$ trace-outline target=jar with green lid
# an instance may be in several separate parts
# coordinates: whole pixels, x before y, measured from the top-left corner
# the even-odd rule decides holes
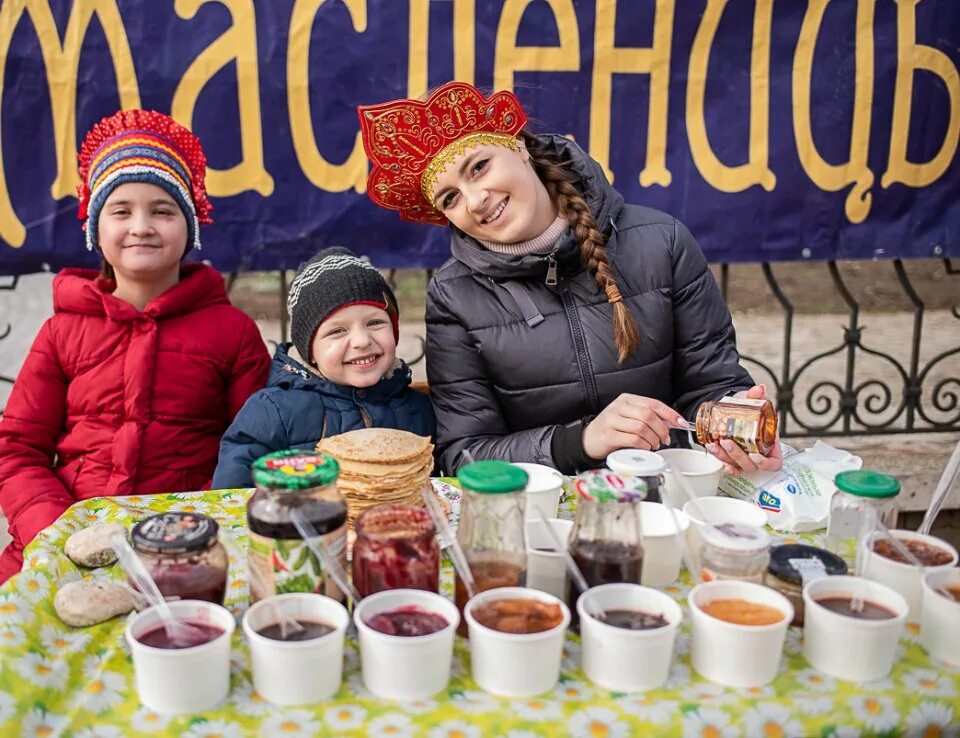
[[[869,533],[875,529],[878,521],[891,529],[896,526],[897,514],[897,496],[901,489],[897,479],[884,473],[869,470],[842,471],[833,479],[837,490],[831,499],[826,541],[826,547],[844,560],[851,569],[858,571],[858,542],[864,540]]]
[[[320,535],[329,550],[340,558],[342,566],[346,567],[347,504],[336,485],[339,467],[335,459],[327,454],[293,449],[269,454],[260,458],[253,464],[252,473],[256,491],[247,503],[247,519],[250,543],[248,558],[250,573],[250,590],[252,603],[274,594],[293,592],[321,593],[343,602],[344,596],[334,582],[323,574],[321,563],[303,542],[290,514],[297,509]]]
[[[524,470],[506,462],[490,460],[471,463],[461,468],[458,474],[458,480],[463,490],[457,538],[469,563],[477,592],[499,587],[524,586],[526,570],[526,549],[524,523],[525,501],[524,490],[529,477]],[[455,602],[461,614],[469,596],[458,575],[455,588]],[[466,636],[466,621],[461,618],[460,634]]]

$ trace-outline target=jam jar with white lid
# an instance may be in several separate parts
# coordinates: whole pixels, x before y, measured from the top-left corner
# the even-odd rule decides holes
[[[667,469],[667,463],[663,458],[654,452],[637,449],[620,449],[609,454],[606,458],[606,466],[613,472],[621,476],[627,475],[641,479],[646,486],[646,494],[645,501],[654,502],[661,502],[661,489],[664,485],[664,475]]]
[[[134,526],[131,535],[133,546],[166,600],[202,600],[218,604],[223,604],[227,584],[228,558],[226,551],[218,539],[218,524],[210,517],[199,513],[167,512],[146,519]]]
[[[769,552],[771,541],[769,534],[763,528],[743,524],[727,522],[705,526],[699,531],[704,544],[701,556],[701,577],[703,581],[722,580],[737,580],[761,583],[769,565]]]

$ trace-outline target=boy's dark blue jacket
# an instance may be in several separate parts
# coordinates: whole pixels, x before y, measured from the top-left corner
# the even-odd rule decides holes
[[[253,394],[243,406],[221,441],[219,459],[211,484],[214,489],[252,487],[251,465],[259,457],[273,451],[291,448],[313,449],[321,438],[365,427],[380,427],[406,430],[421,436],[435,437],[435,418],[429,397],[410,388],[411,370],[405,363],[372,387],[362,389],[336,384],[315,374],[290,354],[291,343],[279,345],[273,358],[267,387]]]

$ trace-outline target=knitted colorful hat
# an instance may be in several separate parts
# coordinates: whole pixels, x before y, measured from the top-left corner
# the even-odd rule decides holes
[[[78,218],[85,221],[86,243],[88,250],[98,249],[98,220],[103,206],[112,191],[119,185],[130,182],[142,182],[159,186],[169,194],[183,211],[188,227],[187,252],[192,248],[200,249],[199,225],[213,223],[210,214],[213,208],[206,195],[205,182],[206,159],[198,137],[167,115],[159,112],[135,109],[119,111],[96,124],[87,134],[79,153],[79,171],[81,183],[78,187],[79,205]]]
[[[367,193],[371,200],[382,207],[399,211],[402,220],[440,225],[447,224],[447,219],[433,204],[433,188],[437,178],[450,162],[472,146],[487,143],[520,150],[516,136],[527,122],[527,116],[517,97],[508,91],[497,92],[488,98],[467,82],[450,82],[439,87],[425,100],[401,99],[381,104],[357,107],[364,147],[373,167],[368,179]]]
[[[356,304],[376,306],[386,311],[391,319],[395,340],[399,340],[399,310],[395,296],[387,282],[365,257],[358,257],[345,247],[332,247],[320,251],[309,261],[301,265],[290,287],[288,298],[288,311],[290,316],[292,340],[301,356],[310,363],[314,363],[311,350],[314,336],[321,323],[339,309]]]

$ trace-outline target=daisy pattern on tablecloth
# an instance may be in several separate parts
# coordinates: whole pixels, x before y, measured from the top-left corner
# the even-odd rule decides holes
[[[763,738],[795,738],[803,735],[803,729],[801,724],[794,716],[788,707],[774,703],[764,703],[747,710],[742,717],[743,722],[746,727],[746,735],[753,736],[763,736]]]
[[[811,668],[807,668],[794,673],[793,676],[804,688],[820,692],[835,692],[837,685],[835,678]]]
[[[176,505],[175,508],[178,512],[210,515],[211,513],[212,507],[210,503],[195,499],[190,499]]]
[[[564,716],[561,703],[544,698],[534,697],[520,700],[511,701],[509,707],[510,711],[516,713],[521,719],[536,722],[559,720]]]
[[[576,679],[569,679],[560,682],[554,686],[552,694],[557,698],[564,701],[583,701],[591,698],[592,687],[581,681]]]
[[[879,733],[889,730],[898,724],[898,714],[892,699],[885,697],[867,695],[854,697],[849,700],[849,706],[856,718],[872,731]]]
[[[416,715],[426,714],[435,711],[438,707],[437,701],[424,699],[422,700],[417,700],[407,701],[403,703],[403,709],[408,713]]]
[[[561,665],[561,670],[569,672],[575,671],[580,667],[581,661],[581,644],[569,640],[565,640],[563,646],[563,651]]]
[[[624,713],[654,724],[660,725],[670,722],[680,711],[680,706],[678,702],[669,700],[664,700],[652,697],[648,694],[628,694],[615,697],[615,702]]]
[[[735,690],[740,698],[747,700],[764,700],[776,698],[776,690],[771,686],[767,685],[765,686],[758,686],[739,688]]]
[[[722,711],[709,707],[701,707],[684,714],[682,719],[683,731],[683,738],[736,738],[741,734],[739,730],[730,725],[730,716]]]
[[[240,685],[231,692],[229,699],[235,706],[238,712],[245,715],[254,716],[261,716],[273,713],[275,708],[260,695],[248,681]]]
[[[504,738],[543,738],[542,734],[529,730],[511,730],[501,736]]]
[[[140,733],[149,733],[159,731],[165,729],[171,718],[169,716],[163,715],[153,712],[147,708],[142,707],[134,713],[131,719],[131,726]]]
[[[66,726],[66,719],[62,716],[50,713],[40,708],[32,708],[24,717],[21,722],[22,730],[20,734],[23,738],[58,738]]]
[[[0,725],[1,725],[12,717],[16,711],[16,701],[11,695],[5,692],[0,692]]]
[[[16,579],[18,590],[23,597],[30,602],[35,603],[40,601],[47,597],[50,591],[50,580],[46,574],[38,571],[24,571]]]
[[[687,654],[690,652],[691,644],[691,638],[690,633],[678,632],[675,639],[674,646],[674,652],[675,656],[682,656]]]
[[[312,712],[305,710],[288,710],[279,714],[273,715],[261,722],[260,735],[264,738],[274,738],[281,736],[292,738],[312,738],[322,727],[321,721],[315,719]]]
[[[42,627],[40,633],[41,642],[46,650],[63,654],[83,651],[91,640],[91,635],[76,629],[72,631],[58,628],[49,624]]]
[[[482,691],[476,690],[467,690],[465,691],[452,693],[451,698],[451,704],[463,711],[474,714],[484,714],[497,711],[501,709],[501,704],[500,700]]]
[[[912,643],[920,643],[921,628],[919,623],[907,623],[903,629],[901,637],[906,640]]]
[[[954,721],[955,710],[944,703],[930,702],[923,702],[910,711],[906,718],[907,738],[957,738],[960,734],[960,724]]]
[[[67,663],[57,658],[47,658],[35,653],[28,653],[15,661],[17,672],[28,681],[36,686],[46,689],[61,689],[65,684],[68,674]]]
[[[84,527],[88,527],[110,521],[113,511],[109,506],[96,509],[86,508],[76,511],[77,518]]]
[[[127,680],[119,673],[108,671],[103,671],[88,680],[82,691],[83,707],[95,713],[100,713],[124,701],[124,693],[127,688]]]
[[[21,625],[30,617],[29,608],[20,598],[17,594],[11,591],[7,591],[0,593],[0,626],[9,625]]]
[[[431,729],[428,734],[429,738],[482,738],[483,735],[479,727],[464,720],[459,719],[444,722]]]
[[[792,702],[793,705],[799,714],[803,715],[816,716],[827,714],[834,709],[834,703],[831,697],[823,695],[811,695],[807,696],[794,696]]]
[[[681,691],[681,696],[684,701],[700,704],[705,703],[718,705],[738,700],[738,694],[733,690],[712,682],[701,680],[692,683]]]
[[[375,718],[368,723],[366,730],[366,738],[412,738],[415,734],[415,726],[409,717],[401,713],[396,712],[382,715]]]
[[[946,674],[930,669],[913,669],[902,676],[902,684],[912,692],[930,696],[953,698],[957,696],[957,691],[954,680]]]
[[[346,681],[350,691],[355,698],[361,700],[379,700],[379,698],[367,689],[363,681],[361,671],[356,671],[348,676]]]
[[[803,633],[801,629],[797,628],[788,628],[784,642],[784,653],[797,655],[802,653],[803,645]]]
[[[23,628],[13,625],[0,625],[0,649],[17,647],[23,644],[26,640],[26,634]]]
[[[690,667],[676,660],[674,660],[670,667],[667,680],[662,687],[667,690],[673,690],[683,688],[690,685],[692,678],[692,673]]]
[[[243,731],[240,725],[236,723],[218,719],[204,721],[193,723],[181,738],[243,738]]]
[[[328,726],[336,730],[348,730],[359,727],[362,725],[366,717],[367,711],[359,706],[351,705],[339,705],[325,710],[323,714],[324,719]]]
[[[112,726],[94,726],[80,731],[75,734],[75,738],[127,738],[126,734],[119,728]]]
[[[575,738],[628,738],[630,734],[630,728],[619,713],[611,709],[604,707],[595,706],[585,708],[576,712],[568,718],[566,723],[571,735]]]

